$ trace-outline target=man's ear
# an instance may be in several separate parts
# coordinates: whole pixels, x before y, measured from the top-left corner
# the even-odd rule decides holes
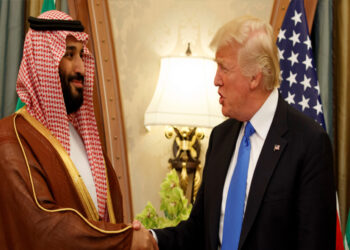
[[[262,83],[262,78],[263,76],[261,71],[258,72],[254,75],[251,77],[250,82],[250,89],[253,90],[259,87]]]

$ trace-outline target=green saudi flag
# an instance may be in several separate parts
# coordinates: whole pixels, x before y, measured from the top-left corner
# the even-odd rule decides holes
[[[42,13],[43,13],[50,10],[54,10],[56,9],[54,0],[44,0],[42,5],[41,12]],[[17,104],[16,107],[16,111],[23,107],[25,104],[18,98]]]
[[[344,248],[345,250],[349,250],[350,248],[350,212],[349,210],[348,218],[347,222],[345,235],[344,240]]]

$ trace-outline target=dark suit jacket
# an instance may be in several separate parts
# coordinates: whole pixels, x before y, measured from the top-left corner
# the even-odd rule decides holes
[[[282,250],[286,249],[327,250],[335,249],[336,223],[336,203],[333,174],[332,151],[330,140],[325,131],[315,122],[290,106],[279,96],[278,106],[255,169],[247,202],[240,239],[239,249],[250,250]],[[223,188],[227,172],[235,147],[240,128],[242,123],[233,119],[229,119],[213,129],[209,142],[203,176],[203,181],[189,219],[180,223],[177,227],[155,230],[157,236],[160,249],[206,249],[217,250],[219,243],[218,232]],[[279,150],[274,150],[275,145],[280,145]]]

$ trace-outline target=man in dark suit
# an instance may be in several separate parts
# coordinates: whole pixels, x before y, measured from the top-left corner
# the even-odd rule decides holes
[[[331,143],[326,132],[315,122],[287,104],[278,93],[279,79],[279,64],[271,26],[264,21],[251,17],[242,17],[229,22],[218,31],[210,46],[216,50],[216,59],[218,67],[214,82],[218,89],[223,114],[230,118],[213,129],[208,146],[202,184],[189,219],[182,222],[176,227],[154,230],[160,249],[235,249],[254,250],[259,249],[274,250],[289,249],[326,250],[335,249],[336,223],[336,202],[333,178],[333,164]],[[241,170],[242,161],[241,148],[243,144],[250,146],[245,171]],[[235,186],[235,181],[243,183],[243,199],[237,201],[238,191],[241,187]],[[227,219],[231,213],[238,213],[238,219],[231,221]],[[234,177],[239,170],[246,174]],[[253,131],[251,135],[245,135],[248,128]]]

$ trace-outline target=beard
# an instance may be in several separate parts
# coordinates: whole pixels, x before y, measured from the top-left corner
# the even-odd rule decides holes
[[[61,83],[64,100],[66,108],[67,114],[70,114],[75,112],[79,110],[83,103],[83,88],[77,88],[70,82],[74,80],[80,80],[83,84],[84,82],[84,76],[79,73],[75,75],[68,76],[60,72],[59,74],[60,76]],[[74,90],[75,87],[75,92],[73,92]]]

